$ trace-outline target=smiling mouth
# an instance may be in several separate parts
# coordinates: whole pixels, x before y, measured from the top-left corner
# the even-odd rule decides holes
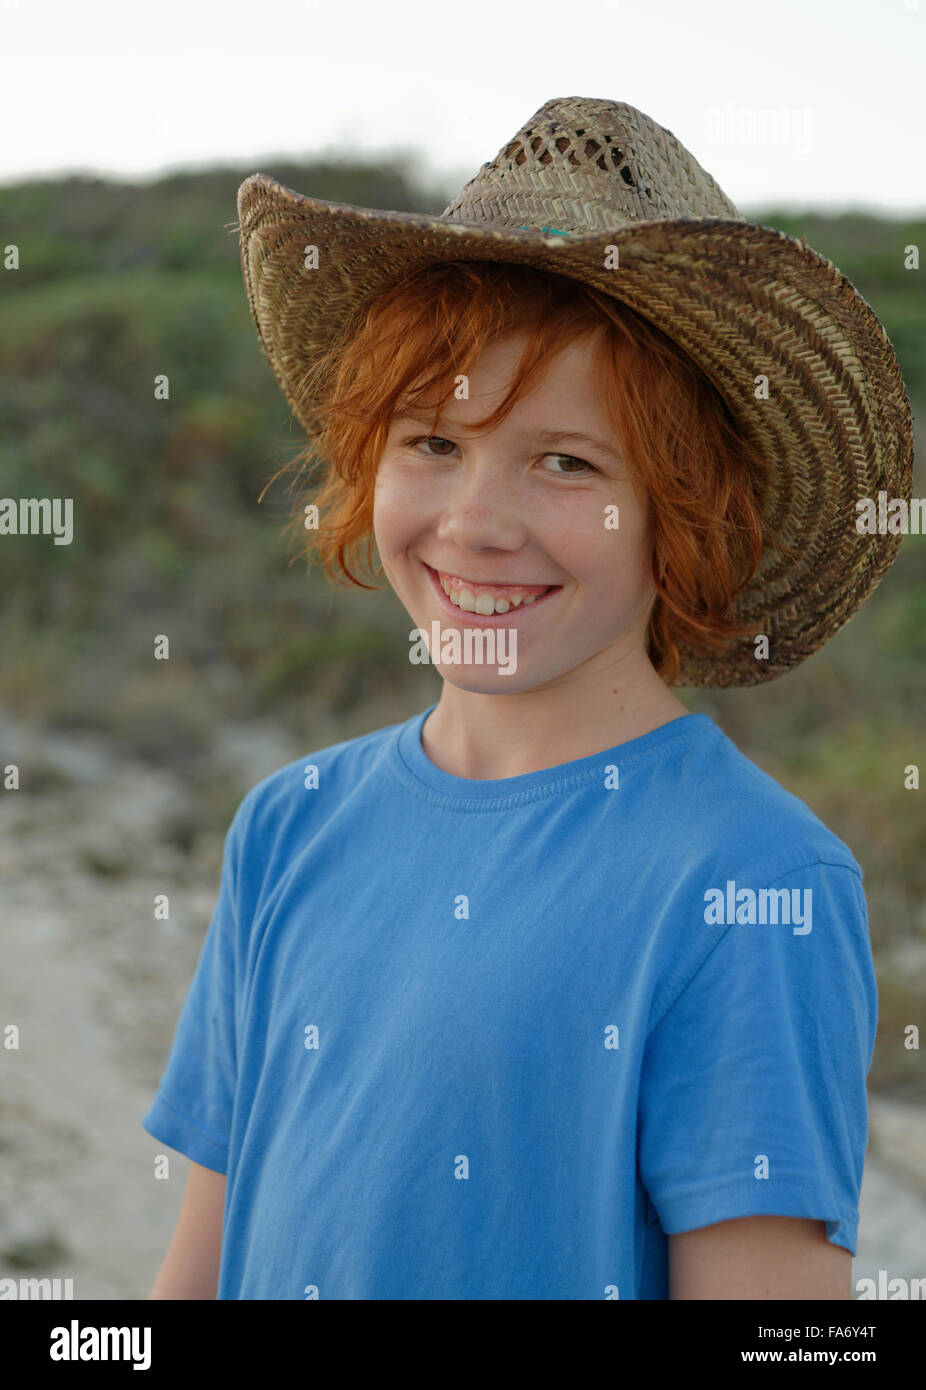
[[[456,616],[475,619],[512,618],[538,606],[562,589],[562,585],[539,586],[535,585],[495,585],[491,586],[469,583],[447,573],[439,572],[422,561],[443,606]]]

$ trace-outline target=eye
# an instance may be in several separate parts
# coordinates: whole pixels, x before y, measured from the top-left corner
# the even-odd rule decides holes
[[[404,440],[404,447],[417,447],[434,443],[447,445],[450,452],[456,447],[453,442],[438,436],[419,436]],[[544,459],[551,458],[563,460],[576,465],[580,468],[593,473],[598,473],[599,469],[585,461],[575,457],[559,453],[544,454]],[[559,473],[559,476],[583,476],[571,470],[567,470]],[[433,457],[448,457],[447,453],[431,453],[429,449],[428,456]]]
[[[583,460],[564,454],[549,454],[544,456],[546,458],[554,458],[568,461],[570,463],[579,465],[581,468],[595,472],[600,471],[592,465]],[[562,476],[577,476],[575,473],[570,472],[559,475]]]
[[[451,449],[455,447],[452,442],[437,436],[430,436],[426,437],[414,437],[405,441],[403,446],[408,447],[416,446],[434,441],[449,445]],[[447,455],[441,454],[431,456],[444,457]]]

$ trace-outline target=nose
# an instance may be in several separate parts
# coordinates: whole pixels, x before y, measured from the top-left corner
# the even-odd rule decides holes
[[[511,472],[495,452],[472,458],[455,470],[451,470],[438,531],[439,537],[465,549],[497,548],[507,550],[517,549],[524,543],[525,531],[518,491]]]

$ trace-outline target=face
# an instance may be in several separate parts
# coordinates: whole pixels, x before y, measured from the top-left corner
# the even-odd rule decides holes
[[[491,432],[474,426],[503,400],[527,340],[518,332],[497,341],[486,350],[469,376],[469,398],[448,401],[433,433],[426,409],[412,406],[416,419],[395,415],[379,465],[374,496],[374,533],[384,573],[416,626],[431,634],[434,619],[442,629],[500,626],[517,629],[517,671],[511,676],[488,664],[437,664],[442,677],[458,688],[481,693],[515,693],[568,683],[627,659],[631,667],[645,656],[645,634],[654,591],[650,574],[651,539],[644,505],[634,492],[619,442],[595,388],[591,366],[594,341],[586,335],[553,358],[544,377]],[[435,571],[447,576],[456,595],[471,580],[470,592],[476,599],[480,585],[555,587],[548,595],[515,605],[516,587],[495,594],[511,606],[501,615],[463,611],[446,596]],[[484,610],[493,596],[484,592],[478,608]],[[615,505],[620,524],[613,530]],[[576,431],[597,441],[575,438]]]

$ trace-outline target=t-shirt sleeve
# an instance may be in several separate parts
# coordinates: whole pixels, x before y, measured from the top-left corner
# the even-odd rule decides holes
[[[856,1253],[858,1208],[868,1131],[866,1084],[877,1028],[877,993],[864,893],[858,868],[819,862],[783,875],[767,888],[790,889],[792,903],[810,907],[810,919],[759,922],[725,920],[718,940],[649,1032],[642,1065],[638,1141],[640,1176],[649,1198],[648,1217],[671,1235],[729,1219],[766,1214],[825,1221],[827,1240]],[[701,918],[692,930],[711,931]]]
[[[140,1123],[155,1138],[211,1170],[225,1173],[237,1071],[235,1014],[240,971],[237,893],[242,816],[248,797],[244,797],[225,837],[219,896],[178,1021],[169,1058],[153,1102]]]

